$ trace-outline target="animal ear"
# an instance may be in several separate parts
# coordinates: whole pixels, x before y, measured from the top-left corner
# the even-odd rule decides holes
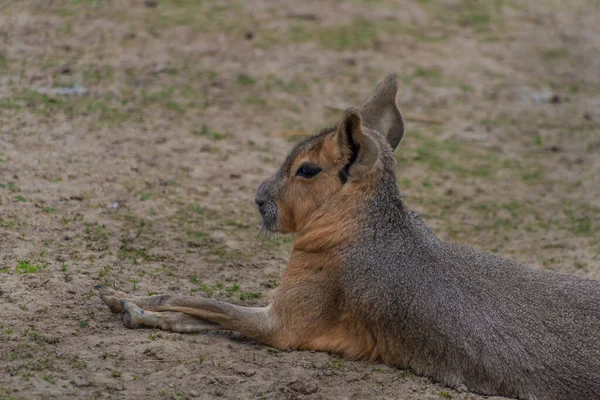
[[[371,169],[377,161],[379,157],[379,149],[375,141],[365,132],[360,113],[355,109],[348,109],[338,124],[336,134],[336,139],[344,165],[343,169],[340,172],[340,178],[343,184],[347,181],[349,177],[359,177],[363,175]]]
[[[360,113],[363,119],[364,126],[385,136],[393,151],[402,139],[404,132],[404,123],[402,115],[395,102],[397,90],[397,82],[395,74],[390,74],[380,82],[360,109]]]

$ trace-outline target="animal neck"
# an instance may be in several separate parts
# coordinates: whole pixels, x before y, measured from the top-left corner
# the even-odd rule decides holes
[[[349,182],[345,185],[357,185],[350,190],[342,191],[324,203],[298,231],[294,245],[294,251],[313,253],[321,252],[335,249],[357,240],[357,224],[361,213],[363,213],[372,194],[373,190],[366,187],[359,187],[358,183]]]
[[[338,250],[360,240],[365,240],[362,236],[366,226],[373,225],[383,233],[394,227],[403,225],[407,219],[407,212],[395,182],[395,177],[384,173],[377,185],[367,185],[356,182],[350,182],[346,185],[357,185],[349,190],[341,192],[325,204],[298,230],[293,250],[310,253],[316,253],[325,251]]]
[[[395,176],[390,174],[384,174],[374,194],[366,206],[362,215],[363,225],[381,232],[388,232],[397,228],[404,229],[410,222],[410,212],[406,207],[395,181]]]
[[[422,251],[434,251],[441,242],[421,218],[418,213],[407,208],[403,200],[400,192],[395,182],[395,177],[391,175],[385,175],[376,192],[369,202],[361,217],[361,235],[368,241],[392,243],[396,247],[410,248],[418,245]]]

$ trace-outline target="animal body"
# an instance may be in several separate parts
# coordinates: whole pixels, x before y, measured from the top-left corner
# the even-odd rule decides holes
[[[217,329],[236,330],[277,349],[306,349],[336,352],[355,359],[376,360],[430,377],[454,388],[464,384],[471,392],[527,399],[600,399],[600,281],[534,269],[472,248],[447,243],[437,238],[417,214],[406,207],[396,183],[397,167],[393,152],[404,135],[404,122],[395,102],[397,83],[392,75],[382,81],[360,109],[348,109],[335,126],[297,144],[278,171],[257,190],[256,202],[266,229],[296,235],[289,263],[269,307],[248,308],[207,298],[163,295],[138,298],[99,286],[101,297],[113,312],[121,313],[126,327],[154,327],[177,332],[192,332]]]

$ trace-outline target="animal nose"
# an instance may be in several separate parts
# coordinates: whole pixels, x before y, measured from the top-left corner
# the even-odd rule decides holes
[[[264,198],[256,196],[258,197],[255,198],[255,202],[259,208],[260,209],[262,208],[265,203],[265,202]]]

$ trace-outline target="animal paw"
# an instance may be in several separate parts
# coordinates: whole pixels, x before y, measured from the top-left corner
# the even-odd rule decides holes
[[[123,300],[120,302],[121,306],[122,320],[124,325],[128,328],[132,329],[136,328],[141,325],[138,322],[138,316],[144,313],[144,311],[132,303]]]
[[[99,292],[100,296],[103,301],[109,308],[113,313],[122,313],[122,307],[121,302],[131,297],[124,293],[119,291],[114,290],[110,288],[99,285],[95,287]]]

